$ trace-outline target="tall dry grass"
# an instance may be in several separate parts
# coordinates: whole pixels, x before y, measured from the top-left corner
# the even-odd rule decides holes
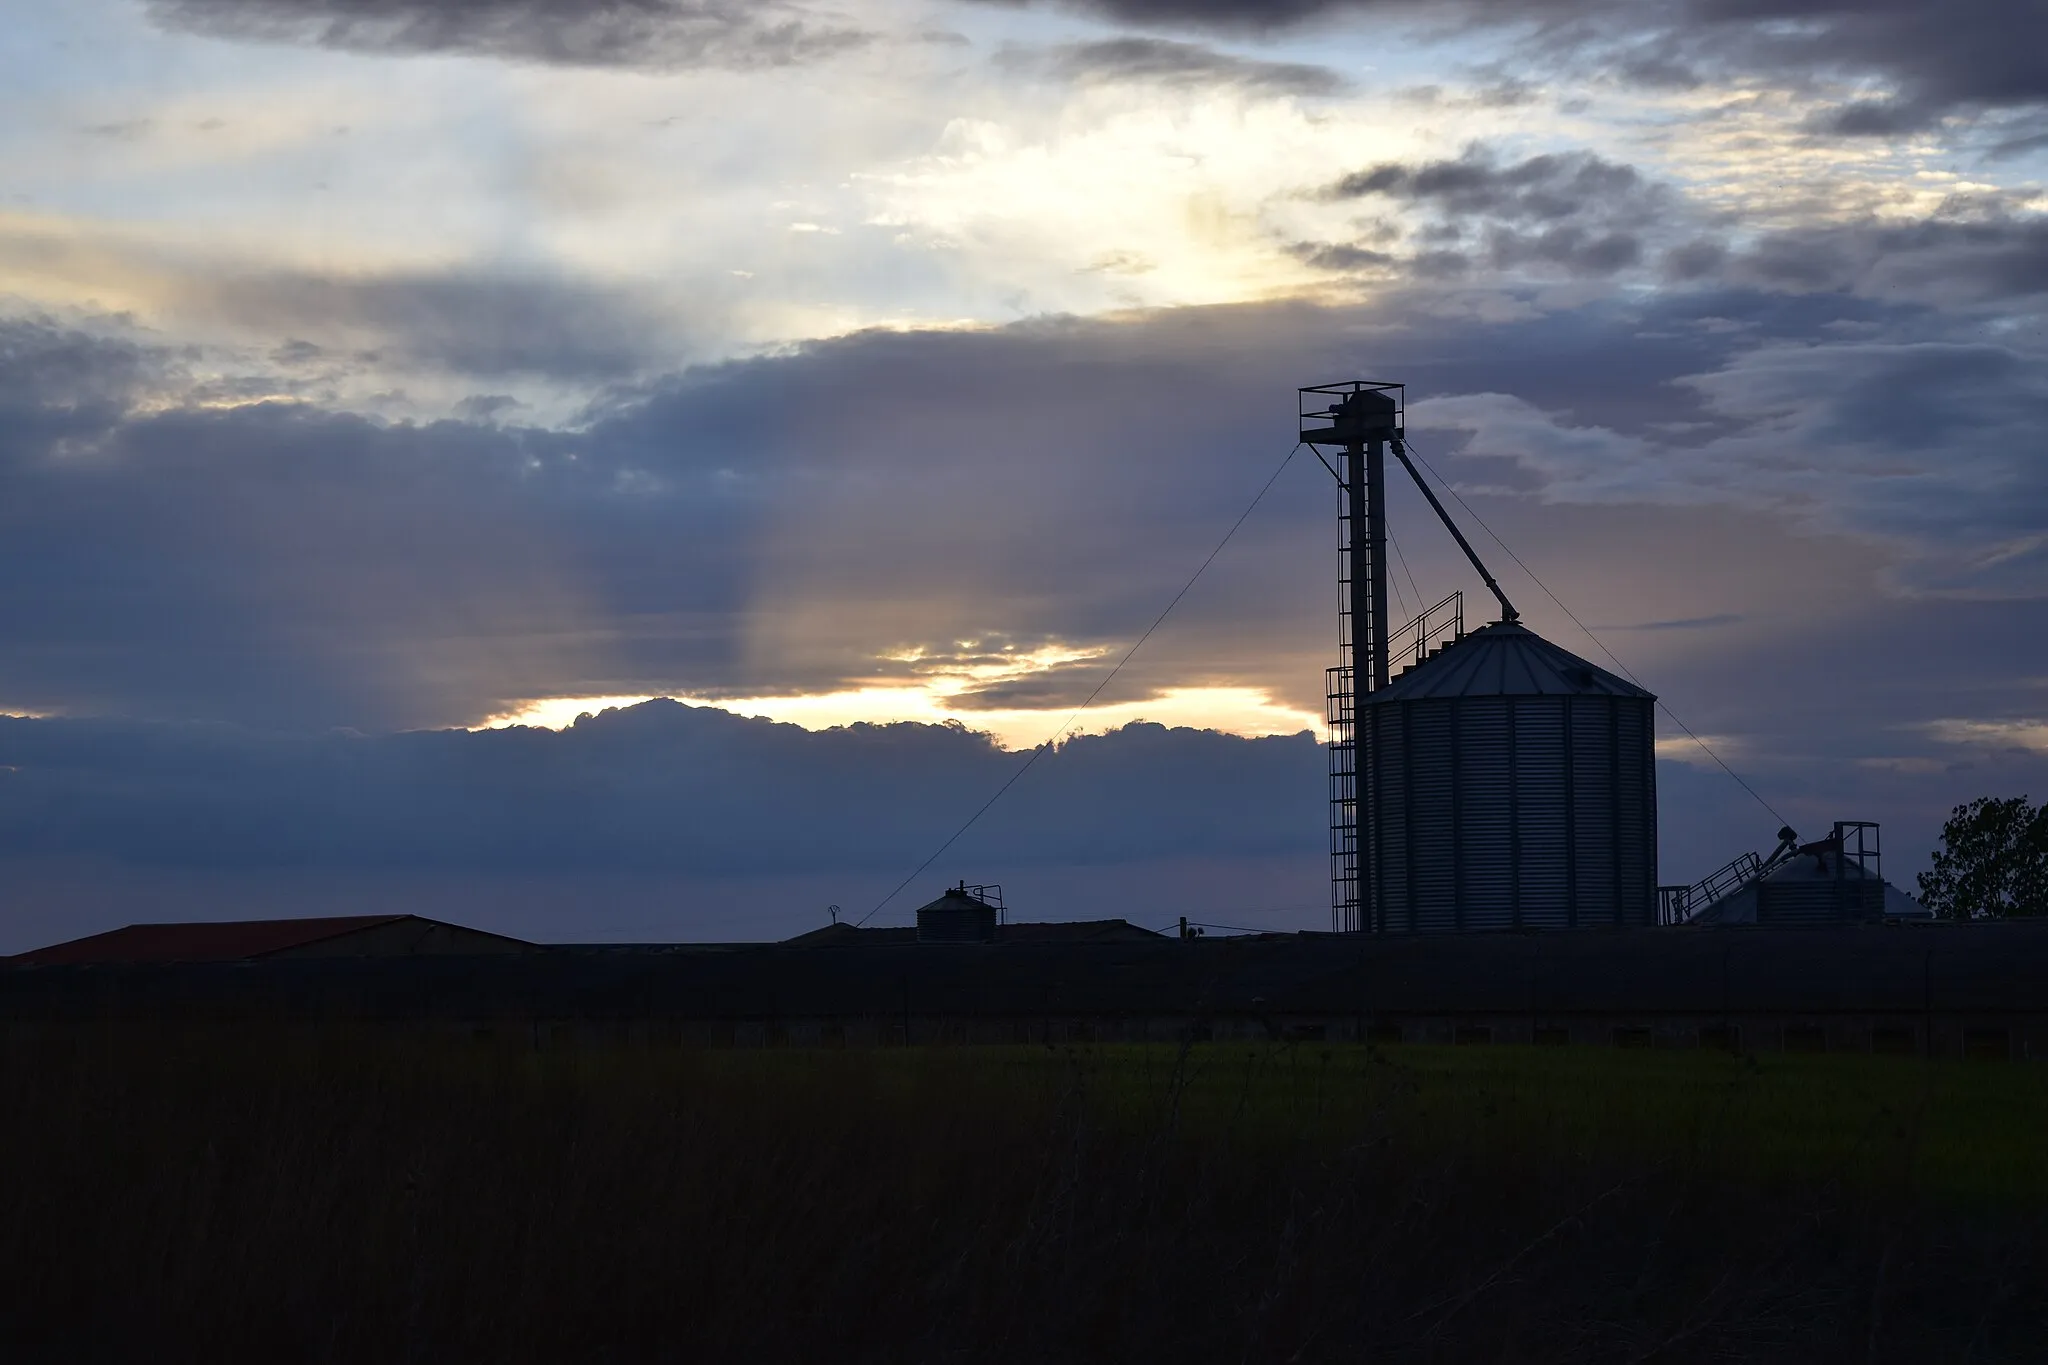
[[[1292,1049],[551,1053],[373,1037],[134,1031],[8,1047],[0,1138],[0,1348],[10,1361],[1459,1361],[1953,1361],[2048,1359],[2048,1272],[2038,1191],[1932,1186],[1919,1178],[1949,1110],[2023,1128],[2032,1121],[2032,1071],[1844,1070],[1836,1134],[1812,1077],[1724,1059],[1666,1059]],[[1771,1146],[1790,1111],[1821,1124],[1826,1142]]]

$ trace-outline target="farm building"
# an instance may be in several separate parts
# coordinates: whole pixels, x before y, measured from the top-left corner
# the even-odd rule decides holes
[[[276,958],[449,956],[527,952],[536,946],[520,940],[414,915],[374,915],[295,919],[139,924],[45,947],[4,960],[11,966],[229,962]]]
[[[1156,941],[1164,936],[1121,918],[1103,920],[1064,922],[996,924],[987,939],[959,940],[1000,944],[1035,944],[1118,943]],[[787,945],[801,947],[870,946],[919,943],[919,930],[913,926],[859,927],[840,922],[787,939]]]
[[[941,945],[851,928],[818,944],[549,946],[535,951],[369,955],[273,953],[263,959],[58,965],[0,971],[0,1040],[33,1038],[93,1021],[161,1028],[228,1017],[282,1027],[352,1020],[413,1032],[514,1041],[523,1047],[626,1044],[717,1047],[1236,1040],[1559,1044],[1913,1053],[1957,1057],[2048,1058],[2048,923],[1836,924],[1684,931],[1649,928],[1566,933],[1324,934]]]

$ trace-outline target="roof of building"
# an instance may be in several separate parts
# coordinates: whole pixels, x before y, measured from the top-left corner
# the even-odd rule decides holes
[[[1516,622],[1499,622],[1480,628],[1448,644],[1394,678],[1388,686],[1359,698],[1365,704],[1452,697],[1581,695],[1630,697],[1654,700],[1652,693],[1559,647]]]
[[[1021,923],[998,926],[998,942],[1041,943],[1068,943],[1122,941],[1164,938],[1162,934],[1119,918],[1105,920],[1066,922]]]
[[[1123,942],[1160,939],[1165,936],[1120,918],[1103,920],[1071,922],[1015,923],[996,926],[995,943],[1045,943]],[[788,945],[814,947],[916,943],[918,931],[908,926],[865,928],[841,922],[786,939]]]
[[[1848,1013],[1919,1015],[1929,1001],[1949,1016],[2037,1010],[2048,961],[2048,921],[1983,924],[1927,923],[1895,927],[1843,925],[1689,931],[1661,930],[1177,939],[1169,935],[1125,942],[924,945],[863,939],[825,948],[766,945],[711,952],[528,952],[492,956],[276,957],[257,963],[134,964],[0,972],[0,1020],[97,1018],[113,1007],[131,1019],[263,1018],[454,1020],[894,1020],[909,1015],[1004,1022],[1058,1018],[1122,1018],[1185,1022],[1209,1017],[1434,1018],[1463,1013],[1540,1010],[1592,1018],[1789,1014],[1819,1008]]]
[[[921,916],[930,913],[950,913],[984,911],[992,914],[996,910],[994,906],[967,891],[962,887],[954,887],[947,890],[939,897],[919,907],[916,913]]]
[[[15,966],[120,963],[220,962],[259,958],[370,928],[420,917],[398,914],[267,920],[137,924],[33,950],[7,960]]]
[[[1854,882],[1881,878],[1853,858],[1844,859],[1838,845],[1830,847],[1827,840],[1806,846],[1760,878],[1754,878],[1694,914],[1688,922],[1702,926],[1758,923],[1758,886],[1764,882],[1776,885],[1825,884],[1840,878]],[[1916,899],[1887,881],[1883,883],[1883,917],[1895,919],[1932,919],[1932,913]]]

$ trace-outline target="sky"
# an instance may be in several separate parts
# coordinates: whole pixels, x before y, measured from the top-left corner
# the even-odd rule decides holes
[[[1661,695],[1662,879],[1692,880],[1777,830],[1881,819],[1891,879],[1910,885],[1956,803],[2048,789],[2048,14],[2042,0],[1449,0],[863,0],[76,0],[12,14],[0,42],[0,870],[0,953],[136,920],[401,908],[549,939],[782,937],[841,913],[893,924],[950,880],[1002,881],[1020,917],[1327,926],[1321,763],[1322,669],[1334,661],[1335,492],[1295,440],[1296,387],[1354,377],[1405,382],[1410,437],[1533,628]],[[1465,589],[1469,626],[1488,619],[1486,595],[1412,489],[1392,490],[1398,615]],[[1066,739],[903,891],[875,909],[1046,741]],[[1154,634],[1144,633],[1250,505],[1252,511]]]

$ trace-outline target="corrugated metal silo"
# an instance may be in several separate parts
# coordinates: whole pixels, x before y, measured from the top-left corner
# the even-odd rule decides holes
[[[1837,825],[1834,838],[1810,843],[1748,889],[1755,894],[1755,921],[1761,925],[1823,925],[1851,919],[1883,919],[1887,908],[1883,876],[1841,848],[1841,827]]]
[[[1464,635],[1357,702],[1362,796],[1371,806],[1369,846],[1361,851],[1373,929],[1388,933],[1650,925],[1656,924],[1656,829],[1653,694],[1568,652],[1511,620]]]
[[[998,916],[997,908],[969,891],[964,884],[946,890],[944,895],[920,907],[916,913],[916,937],[918,943],[986,943],[994,941]]]

